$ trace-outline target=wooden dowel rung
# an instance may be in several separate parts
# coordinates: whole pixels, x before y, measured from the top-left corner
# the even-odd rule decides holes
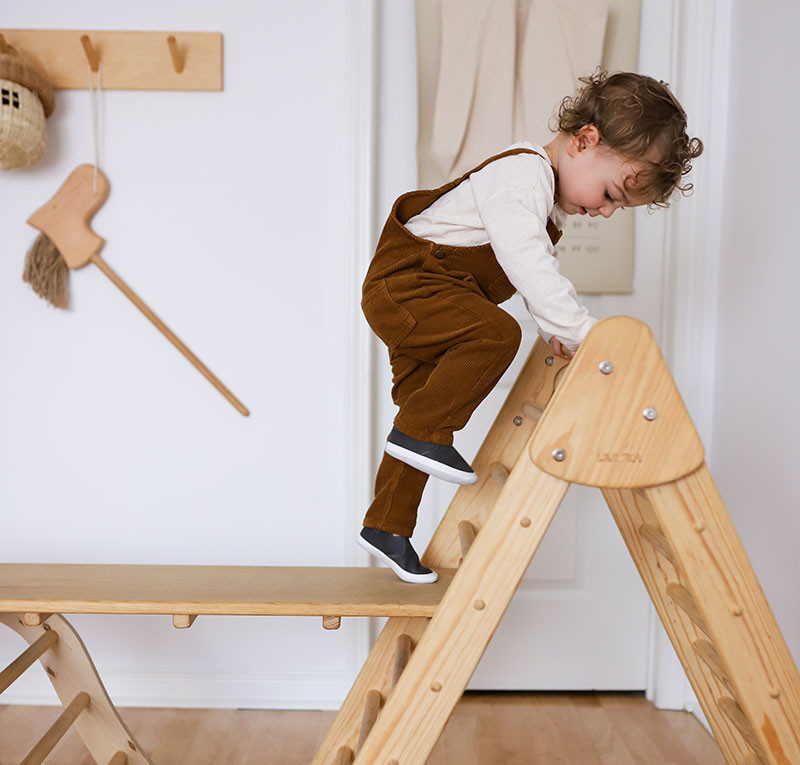
[[[127,754],[123,751],[117,751],[113,756],[107,765],[127,765],[128,761]]]
[[[535,423],[537,424],[542,415],[543,410],[530,401],[524,401],[521,406],[524,415]]]
[[[380,692],[374,689],[367,692],[365,702],[358,742],[355,750],[357,754],[366,740],[378,716],[380,709],[382,698]]]
[[[4,691],[19,677],[44,653],[58,640],[58,634],[53,630],[47,630],[19,656],[6,667],[0,674],[0,694]]]
[[[752,725],[737,702],[733,698],[727,697],[722,697],[717,700],[717,706],[736,728],[757,756],[766,762],[760,743],[755,733]]]
[[[393,670],[392,683],[392,687],[395,686],[407,664],[411,654],[413,647],[412,641],[409,635],[404,633],[398,636],[396,644],[396,650]]]
[[[196,619],[198,615],[191,615],[177,614],[173,616],[173,624],[175,628],[180,629],[186,629],[190,628]]]
[[[58,718],[19,765],[40,765],[69,729],[83,709],[88,706],[90,699],[89,694],[85,692],[80,692],[73,699]]]
[[[502,488],[508,478],[509,472],[507,468],[500,462],[494,462],[490,464],[490,473],[498,488]]]
[[[458,523],[458,533],[462,556],[465,556],[470,548],[476,536],[476,531],[474,525],[469,521],[463,520]]]
[[[703,639],[698,639],[692,642],[693,649],[699,658],[703,661],[722,684],[729,690],[732,695],[735,695],[735,690],[723,664],[722,660],[712,643]]]
[[[667,595],[690,617],[697,627],[710,637],[712,637],[705,620],[693,596],[682,586],[674,582],[666,584]]]
[[[353,750],[347,746],[341,746],[337,751],[334,765],[352,765],[354,758]]]
[[[336,630],[340,628],[341,624],[341,616],[322,616],[322,625],[324,629],[329,630]]]
[[[651,545],[677,569],[678,567],[676,557],[667,539],[658,527],[645,523],[640,525],[638,530],[641,537]]]

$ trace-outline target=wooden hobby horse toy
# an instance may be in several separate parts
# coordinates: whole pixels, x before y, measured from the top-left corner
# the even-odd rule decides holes
[[[105,241],[91,230],[89,221],[108,196],[109,184],[105,176],[91,165],[83,164],[74,170],[51,200],[30,216],[27,222],[42,232],[33,243],[27,254],[23,277],[37,293],[56,307],[68,308],[68,294],[69,270],[80,268],[92,261],[227,399],[245,417],[250,412],[231,392],[157,316],[115,272],[99,254]],[[93,191],[93,181],[96,172],[96,191]]]

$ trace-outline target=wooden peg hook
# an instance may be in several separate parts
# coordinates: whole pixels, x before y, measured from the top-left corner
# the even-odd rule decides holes
[[[81,36],[80,40],[87,58],[92,72],[95,73],[99,71],[99,58],[95,49],[88,35],[85,34]]]
[[[5,54],[9,53],[9,47],[5,40],[4,36],[0,33],[0,53]]]
[[[174,69],[177,74],[181,74],[184,68],[184,62],[178,47],[175,36],[170,35],[167,39],[168,46]]]

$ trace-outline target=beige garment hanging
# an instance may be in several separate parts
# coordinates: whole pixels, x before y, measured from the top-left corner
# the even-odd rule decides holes
[[[518,3],[521,38],[518,54],[519,63],[515,91],[514,141],[529,140],[546,144],[550,139],[549,123],[563,97],[572,93],[578,83],[578,78],[591,72],[601,64],[608,16],[608,0],[524,0]]]
[[[607,15],[608,0],[441,0],[441,48],[430,154],[446,178],[458,175],[483,158],[501,150],[516,140],[546,141],[548,121],[561,98],[574,90],[577,77],[589,72],[601,62]]]

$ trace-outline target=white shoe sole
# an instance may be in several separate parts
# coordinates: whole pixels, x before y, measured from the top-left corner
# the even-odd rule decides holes
[[[400,579],[408,583],[420,584],[425,583],[432,583],[438,581],[438,574],[434,571],[428,574],[412,574],[406,571],[379,549],[371,544],[359,535],[357,539],[358,543],[362,548],[382,562],[389,566]]]
[[[470,485],[476,483],[478,479],[477,474],[473,472],[467,473],[448,466],[393,443],[387,440],[385,448],[386,453],[407,464],[421,471],[446,481],[461,485]]]

